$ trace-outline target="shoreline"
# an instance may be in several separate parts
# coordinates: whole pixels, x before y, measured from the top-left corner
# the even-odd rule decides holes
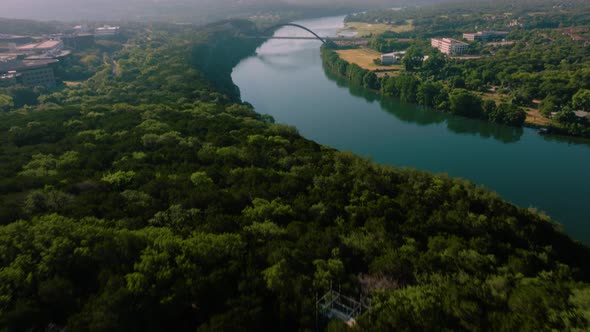
[[[517,128],[526,128],[539,130],[545,128],[551,132],[544,135],[537,132],[538,135],[557,138],[579,140],[586,144],[590,144],[590,137],[575,135],[564,134],[562,128],[555,126],[550,123],[546,125],[542,125],[528,120],[529,114],[523,107],[523,111],[527,114],[527,117],[521,126],[516,126],[494,122],[483,119],[472,117],[466,117],[473,119],[479,119],[491,123],[510,126]],[[325,48],[322,45],[322,53],[326,49],[334,53],[338,56],[338,59],[350,65],[358,66],[366,72],[372,72],[376,74],[389,72],[391,71],[373,70],[366,69],[356,63],[352,63],[342,57],[336,50]],[[361,86],[362,88],[373,92],[380,96],[384,94],[379,90]],[[343,75],[337,72],[332,73],[340,77],[350,84],[350,79]],[[443,114],[455,115],[450,113],[437,111],[438,110],[430,109]],[[322,64],[325,68],[326,61],[323,57]],[[412,103],[418,106],[424,106],[418,104]]]

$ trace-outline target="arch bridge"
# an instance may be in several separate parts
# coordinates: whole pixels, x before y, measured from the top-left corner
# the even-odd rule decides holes
[[[325,44],[327,40],[323,38],[317,34],[313,31],[304,26],[298,24],[292,23],[281,23],[283,24],[278,24],[271,27],[265,30],[263,33],[265,35],[281,27],[288,26],[296,27],[306,31],[310,33],[314,36],[314,38],[296,37],[273,37],[273,38],[294,39],[317,39],[321,41],[321,42]]]

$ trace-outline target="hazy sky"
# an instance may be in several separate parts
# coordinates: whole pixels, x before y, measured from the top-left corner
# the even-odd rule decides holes
[[[372,3],[399,3],[399,0],[0,0],[0,17],[51,20],[64,20],[71,21],[96,19],[100,20],[139,19],[161,19],[168,20],[176,17],[197,20],[202,17],[213,18],[221,18],[242,13],[245,8],[263,10],[266,6],[270,8],[285,4],[294,5],[326,5],[330,4],[341,5],[348,5],[352,4],[370,7]]]
[[[211,11],[215,11],[222,7],[230,8],[240,4],[255,1],[266,1],[264,0],[0,0],[0,17],[15,18],[73,20],[96,19],[132,19],[162,15],[165,16],[172,15],[174,11],[186,15],[205,16]],[[187,13],[187,9],[195,11]]]

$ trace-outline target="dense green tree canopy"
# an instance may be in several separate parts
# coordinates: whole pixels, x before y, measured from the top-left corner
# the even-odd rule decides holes
[[[583,330],[590,326],[588,295],[590,284],[590,249],[570,239],[546,216],[534,210],[517,208],[488,190],[459,179],[378,165],[349,153],[339,152],[302,138],[294,128],[276,123],[241,102],[228,76],[237,60],[253,51],[257,44],[240,36],[254,28],[245,23],[229,21],[205,27],[142,27],[133,33],[127,47],[107,53],[120,66],[114,71],[112,62],[104,62],[87,82],[46,95],[39,105],[0,115],[0,331],[20,331],[66,329],[73,331],[275,331],[313,330],[316,326],[316,295],[327,291],[331,282],[350,295],[366,294],[372,301],[372,311],[358,317],[358,329],[370,331],[413,330]],[[385,80],[382,89],[392,89],[434,105],[447,103],[456,111],[459,104],[477,107],[478,97],[462,89],[436,95],[437,84],[426,86],[411,75],[398,80]],[[334,68],[360,82],[374,85],[374,79],[355,67],[336,62]],[[240,52],[228,52],[224,46],[235,40]]]

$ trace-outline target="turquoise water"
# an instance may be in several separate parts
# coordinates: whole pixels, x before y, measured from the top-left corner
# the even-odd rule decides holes
[[[566,232],[575,238],[590,244],[590,206],[587,202],[590,198],[590,145],[588,141],[539,136],[535,130],[507,127],[482,121],[446,115],[378,96],[362,88],[350,87],[346,83],[325,73],[320,58],[320,42],[311,40],[269,40],[258,49],[256,55],[243,60],[233,71],[233,80],[240,88],[243,100],[249,102],[261,113],[271,114],[278,122],[296,126],[302,135],[319,143],[369,157],[377,162],[403,167],[410,167],[465,178],[494,190],[508,200],[521,207],[535,207],[544,211],[564,226]],[[296,22],[313,30],[322,36],[334,35],[343,25],[343,16]],[[278,36],[293,35],[307,36],[305,32],[289,26],[277,31]]]

